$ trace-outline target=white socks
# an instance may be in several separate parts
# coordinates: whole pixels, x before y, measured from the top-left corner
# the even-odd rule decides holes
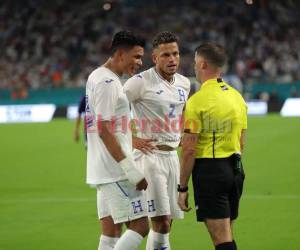
[[[119,239],[120,238],[116,238],[105,236],[106,235],[101,235],[100,238],[99,247],[98,245],[98,250],[113,250],[116,244]]]
[[[153,234],[154,232],[151,228],[148,234],[146,245],[146,250],[151,250],[155,249],[153,247]]]
[[[114,250],[137,250],[143,239],[143,237],[139,234],[136,232],[129,229],[128,228],[118,241],[116,245],[115,246]]]
[[[152,250],[156,249],[161,250],[171,250],[169,240],[169,233],[165,234],[163,234],[155,232],[151,229],[148,235],[147,241],[146,250]]]

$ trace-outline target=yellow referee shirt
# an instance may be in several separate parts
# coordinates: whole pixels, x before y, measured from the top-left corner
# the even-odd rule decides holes
[[[228,157],[234,153],[240,153],[240,138],[242,129],[247,129],[247,107],[243,98],[240,93],[219,78],[220,79],[210,79],[203,83],[199,91],[194,94],[187,102],[184,116],[185,120],[184,126],[186,131],[199,134],[199,139],[196,148],[196,158],[223,158]]]

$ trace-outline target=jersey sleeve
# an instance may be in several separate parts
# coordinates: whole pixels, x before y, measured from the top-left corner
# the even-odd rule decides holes
[[[115,111],[117,103],[119,97],[117,83],[113,80],[103,80],[103,81],[97,84],[94,90],[94,103],[95,111],[97,118],[97,120],[107,121],[112,120],[113,116],[115,115]]]
[[[187,93],[187,96],[189,96],[191,88],[191,82],[188,78],[184,77],[185,83],[185,89]]]
[[[247,129],[247,119],[248,107],[244,99],[241,94],[237,91],[236,91],[239,103],[241,107],[241,129]]]
[[[202,128],[200,113],[198,108],[193,100],[194,99],[189,99],[186,104],[185,110],[184,113],[184,131],[190,133],[200,133]]]
[[[247,116],[248,108],[246,103],[244,102],[243,101],[242,113],[243,111],[242,116],[242,129],[247,129]]]
[[[192,85],[190,80],[188,78],[187,85],[187,96],[189,96],[191,89],[191,85]]]
[[[144,80],[142,76],[143,75],[135,75],[126,81],[123,88],[125,94],[130,102],[133,102],[139,99],[143,96],[144,90]]]
[[[78,107],[78,115],[80,115],[85,112],[86,100],[86,96],[82,96],[80,102],[79,106]]]

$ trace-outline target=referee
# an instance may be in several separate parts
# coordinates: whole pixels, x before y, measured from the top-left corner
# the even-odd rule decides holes
[[[189,211],[188,200],[188,183],[190,175],[192,174],[197,221],[203,221],[207,228],[216,250],[233,250],[238,249],[233,238],[233,222],[238,216],[239,201],[242,193],[244,176],[241,160],[241,156],[244,145],[245,132],[247,128],[247,106],[241,95],[237,91],[222,80],[221,75],[222,68],[226,61],[225,49],[219,45],[212,43],[206,43],[201,45],[196,49],[195,58],[195,71],[197,80],[202,83],[200,90],[189,99],[186,106],[185,115],[185,127],[182,145],[180,181],[178,188],[179,193],[178,204],[183,211]]]

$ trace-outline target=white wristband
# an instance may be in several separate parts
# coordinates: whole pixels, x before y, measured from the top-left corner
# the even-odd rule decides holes
[[[127,177],[129,182],[134,185],[138,184],[141,180],[145,178],[141,171],[136,168],[135,166],[135,162],[131,159],[126,157],[126,158],[119,162],[120,165],[124,172],[125,172],[126,176]]]

